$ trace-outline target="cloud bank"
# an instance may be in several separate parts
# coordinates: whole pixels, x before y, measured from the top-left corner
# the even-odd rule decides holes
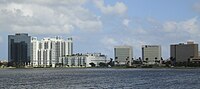
[[[58,0],[60,1],[52,0],[48,1],[34,0],[21,1],[19,0],[13,1],[15,0],[12,0],[8,1],[1,1],[0,6],[0,25],[2,28],[1,32],[13,32],[11,33],[20,32],[26,32],[36,34],[68,34],[72,32],[77,29],[83,31],[92,31],[101,30],[102,28],[102,23],[99,17],[94,14],[89,10],[83,6],[88,1],[84,0]]]

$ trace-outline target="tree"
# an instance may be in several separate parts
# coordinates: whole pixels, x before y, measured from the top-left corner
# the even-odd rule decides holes
[[[97,65],[93,63],[93,62],[88,64],[92,65],[91,66],[91,67],[95,67]]]
[[[141,65],[142,64],[142,60],[140,56],[138,60],[140,61]]]
[[[110,62],[108,62],[108,65],[113,66],[114,66],[114,62],[112,58],[110,58]]]
[[[127,57],[126,60],[126,66],[129,66],[130,60],[129,62],[129,57]]]
[[[148,58],[147,59],[146,57],[145,62],[148,63]]]
[[[174,67],[176,60],[176,58],[170,57],[171,65],[173,65]]]
[[[159,63],[163,64],[163,58],[161,56],[161,62]]]

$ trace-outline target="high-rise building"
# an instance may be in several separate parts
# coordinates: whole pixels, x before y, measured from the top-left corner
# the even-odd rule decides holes
[[[173,58],[175,62],[179,63],[188,62],[190,58],[198,57],[198,44],[196,44],[193,42],[187,42],[187,44],[185,44],[183,43],[170,45],[170,57],[172,60]]]
[[[61,57],[67,55],[71,55],[73,52],[73,45],[72,38],[68,38],[68,39],[66,42],[65,40],[60,38],[61,37],[57,37],[53,38],[45,38],[40,41],[37,40],[37,38],[32,38],[31,45],[32,54],[31,58],[33,67],[55,67],[56,64],[59,63],[59,57]]]
[[[153,64],[160,63],[161,57],[161,46],[159,45],[143,45],[142,48],[142,57],[143,61],[146,61],[143,63],[148,64]]]
[[[29,65],[30,61],[30,48],[31,40],[31,36],[27,36],[29,35],[25,33],[18,33],[14,35],[8,35],[8,58],[9,66],[22,67],[28,65]]]
[[[127,65],[131,66],[131,62],[133,55],[133,50],[132,46],[116,46],[115,45],[114,50],[115,64],[118,65]]]

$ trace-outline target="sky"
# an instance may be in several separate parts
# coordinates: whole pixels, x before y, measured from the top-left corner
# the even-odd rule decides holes
[[[141,45],[161,45],[162,49],[162,56],[165,60],[170,57],[170,44],[183,43],[190,41],[200,44],[200,0],[0,0],[0,60],[7,60],[8,54],[8,35],[13,35],[16,33],[27,33],[31,36],[36,37],[39,39],[46,37],[51,37],[60,36],[64,39],[67,39],[69,37],[73,37],[74,47],[74,53],[99,53],[106,54],[109,58],[114,56],[113,52],[114,46],[124,45],[128,45],[133,46],[133,52],[134,58],[141,57]]]

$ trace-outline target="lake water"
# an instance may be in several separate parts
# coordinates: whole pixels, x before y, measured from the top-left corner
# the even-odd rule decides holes
[[[94,69],[92,68],[78,69],[56,68],[49,68],[45,69],[0,69],[0,89],[55,89],[200,89],[200,69]]]

